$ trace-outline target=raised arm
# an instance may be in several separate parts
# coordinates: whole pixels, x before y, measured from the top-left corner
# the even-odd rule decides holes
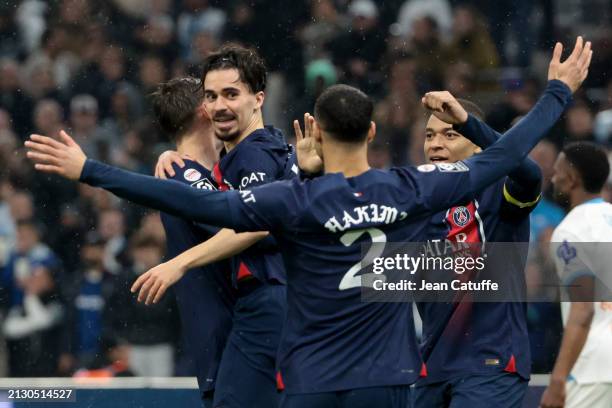
[[[32,135],[30,140],[25,143],[29,150],[27,156],[35,162],[35,168],[40,171],[56,174],[72,180],[78,180],[96,187],[100,187],[135,203],[198,222],[234,229],[241,227],[240,223],[235,223],[229,203],[230,196],[241,194],[237,191],[220,192],[193,188],[185,184],[170,180],[162,180],[110,166],[87,158],[77,143],[66,132],[60,131],[61,142],[45,136]],[[242,230],[247,229],[242,225]]]
[[[590,41],[584,44],[582,38],[578,37],[574,50],[565,62],[560,62],[562,47],[560,43],[556,45],[549,69],[549,81],[544,93],[532,110],[500,139],[480,154],[475,155],[466,161],[453,164],[439,164],[431,170],[427,165],[416,178],[417,188],[426,199],[421,202],[428,211],[444,209],[457,203],[471,199],[484,188],[512,171],[527,155],[530,150],[540,141],[559,118],[574,91],[578,88],[587,75],[592,54]],[[423,102],[439,119],[452,124],[466,123],[468,115],[459,105],[447,104],[445,99],[437,92],[425,94]]]
[[[533,209],[537,203],[541,194],[542,174],[541,170],[537,164],[528,157],[520,163],[518,167],[509,174],[504,185],[504,200],[515,207]],[[455,126],[456,130],[475,144],[484,149],[493,144],[503,136],[485,123],[470,115],[466,123]]]

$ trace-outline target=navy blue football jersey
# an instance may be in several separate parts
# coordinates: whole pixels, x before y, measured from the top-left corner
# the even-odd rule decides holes
[[[527,327],[526,304],[517,302],[473,302],[464,297],[460,301],[449,303],[417,303],[423,322],[423,331],[421,349],[425,365],[423,382],[428,383],[443,381],[462,375],[474,373],[515,372],[524,378],[529,379],[531,359]],[[501,242],[529,242],[529,213],[532,206],[515,211],[505,210],[504,183],[503,179],[485,189],[471,201],[434,215],[431,219],[429,238],[454,242],[482,243]],[[514,247],[513,256],[507,255],[504,263],[495,263],[496,267],[503,267],[504,271],[495,271],[512,282],[511,287],[519,291],[525,291],[525,268],[527,252],[525,247]],[[519,292],[515,297],[522,297]]]
[[[199,387],[201,392],[213,389],[219,364],[231,326],[235,294],[231,284],[229,261],[221,261],[202,267],[191,269],[173,286],[181,318],[182,335],[187,347],[188,355],[195,363]],[[200,224],[162,212],[161,219],[166,233],[167,257],[172,258],[212,237],[220,228]],[[197,162],[185,159],[185,168],[175,167],[175,175],[172,179],[189,185],[197,189],[218,190],[209,170]]]
[[[134,174],[87,159],[80,180],[106,189],[124,198],[201,222],[232,228],[238,231],[271,231],[280,246],[288,279],[287,293],[288,309],[279,354],[279,363],[286,390],[289,394],[333,391],[376,386],[410,384],[418,378],[422,363],[417,347],[412,318],[412,309],[409,303],[366,303],[361,301],[361,244],[371,242],[402,241],[422,241],[428,237],[431,216],[439,211],[473,200],[480,191],[510,172],[544,136],[561,114],[571,95],[570,90],[559,81],[550,81],[545,93],[530,113],[493,146],[463,162],[394,169],[389,172],[370,170],[356,177],[347,178],[334,172],[304,183],[294,179],[226,193],[197,190],[178,183]]]
[[[286,180],[297,176],[298,171],[292,146],[287,144],[281,131],[269,126],[262,129],[255,130],[226,154],[221,159],[213,168],[213,177],[220,190],[224,191],[236,189],[240,190],[257,186],[279,180]],[[285,284],[285,275],[281,257],[272,237],[254,245],[232,258],[233,277],[238,280],[252,275],[263,281],[270,280]]]
[[[451,303],[419,303],[418,308],[423,321],[422,355],[425,362],[422,383],[433,383],[472,373],[515,372],[527,380],[530,373],[530,353],[525,304],[516,302],[494,303],[474,303],[465,295]],[[534,162],[526,159],[509,176],[489,186],[471,201],[434,215],[430,226],[431,238],[440,241],[479,243],[485,250],[487,242],[529,242],[529,214],[536,206],[540,196],[541,172]],[[504,255],[504,262],[495,262],[496,274],[505,276],[509,283],[508,287],[516,291],[515,298],[524,298],[527,245],[505,246],[504,251],[513,251]],[[487,147],[502,136],[482,122],[470,118],[464,126],[460,126],[457,130],[480,146]],[[452,246],[438,245],[437,248],[452,248]]]

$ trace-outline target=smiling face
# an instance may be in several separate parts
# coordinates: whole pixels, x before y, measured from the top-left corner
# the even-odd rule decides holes
[[[454,162],[464,160],[481,151],[481,149],[459,133],[453,129],[452,125],[442,121],[433,115],[431,115],[427,123],[425,140],[424,145],[424,151],[427,161],[431,163]]]
[[[225,142],[237,141],[241,136],[246,136],[245,132],[252,128],[257,121],[261,119],[261,108],[264,98],[264,92],[253,93],[247,84],[241,80],[238,70],[232,68],[209,71],[206,75],[204,86],[204,107],[212,121],[212,125],[216,136]]]

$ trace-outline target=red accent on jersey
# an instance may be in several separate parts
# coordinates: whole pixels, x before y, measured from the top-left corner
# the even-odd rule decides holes
[[[284,390],[285,387],[283,382],[281,374],[279,370],[276,374],[276,382],[277,390]]]
[[[479,232],[479,222],[476,216],[476,207],[473,200],[466,205],[453,207],[447,213],[446,221],[450,228],[446,239],[452,242],[466,242],[470,244],[483,242]],[[463,337],[471,334],[469,330],[471,326],[469,320],[472,315],[472,311],[473,307],[471,294],[460,291],[456,291],[454,300],[456,307],[444,330],[444,336],[449,340],[458,336]],[[462,274],[457,276],[458,280],[462,282],[469,282],[474,276],[477,270],[467,270]],[[476,247],[471,247],[467,250],[471,256],[478,256],[479,252]]]
[[[420,377],[427,377],[427,368],[425,363],[423,361],[420,373]]]
[[[516,364],[515,356],[513,355],[511,355],[511,357],[507,365],[504,369],[504,371],[511,373],[517,373]]]
[[[216,163],[213,167],[213,176],[217,184],[220,191],[226,191],[230,189],[230,187],[223,179],[222,173],[220,169],[219,163]]]
[[[239,266],[238,274],[237,275],[237,279],[238,281],[247,277],[249,277],[253,276],[252,274],[244,262],[241,262]]]

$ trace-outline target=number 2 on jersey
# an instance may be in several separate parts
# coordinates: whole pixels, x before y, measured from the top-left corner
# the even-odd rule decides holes
[[[339,290],[344,290],[361,286],[363,275],[355,275],[361,270],[372,263],[374,258],[380,257],[384,251],[384,245],[372,245],[364,257],[364,263],[358,262],[351,267],[344,275],[339,285]],[[374,228],[369,228],[365,229],[360,229],[347,232],[341,236],[340,240],[343,245],[347,246],[351,245],[364,234],[368,234],[370,236],[372,243],[386,243],[386,235],[380,229]],[[384,280],[384,275],[380,278]],[[373,273],[366,275],[374,275]]]

